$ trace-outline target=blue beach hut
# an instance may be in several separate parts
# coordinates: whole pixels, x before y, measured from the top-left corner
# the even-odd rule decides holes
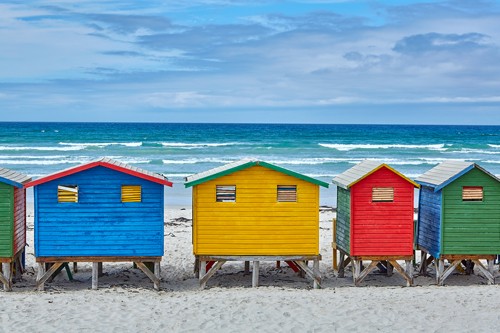
[[[155,288],[159,289],[159,268],[164,249],[164,186],[173,186],[164,176],[134,167],[108,158],[102,158],[98,160],[49,175],[26,184],[27,187],[34,187],[35,229],[35,255],[38,266],[37,287],[41,291],[47,279],[60,269],[63,264],[69,262],[92,262],[92,288],[97,289],[97,276],[103,262],[133,262],[154,282]],[[155,263],[153,273],[144,263]],[[45,272],[46,264],[52,264],[49,270]]]
[[[422,252],[422,261],[421,271],[425,274],[427,264],[434,260],[436,267],[436,276],[438,284],[443,284],[444,280],[453,272],[455,268],[463,263],[467,263],[467,270],[469,274],[472,270],[472,262],[485,275],[489,283],[494,283],[493,262],[496,254],[500,253],[500,180],[483,168],[475,163],[460,161],[446,161],[433,168],[416,179],[421,186],[419,205],[419,212],[416,242],[418,247]],[[488,267],[484,267],[480,260],[488,261]],[[449,260],[450,264],[445,270],[444,261]],[[432,256],[428,260],[427,255]]]

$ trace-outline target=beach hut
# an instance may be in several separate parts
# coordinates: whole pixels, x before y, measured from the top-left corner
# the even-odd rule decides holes
[[[3,284],[5,291],[11,290],[12,279],[16,266],[22,271],[21,259],[26,243],[26,199],[24,185],[32,179],[28,176],[5,168],[0,168],[0,264],[1,262],[0,280]]]
[[[487,278],[489,283],[494,283],[493,262],[496,254],[500,253],[500,180],[480,166],[474,163],[462,161],[446,161],[433,168],[416,179],[421,186],[419,205],[419,212],[417,234],[417,246],[422,252],[422,272],[426,273],[426,266],[434,260],[436,268],[436,277],[438,284],[442,285],[447,277],[460,265],[463,260],[473,262]],[[451,265],[444,270],[444,260],[450,261]],[[488,267],[484,266],[480,260],[487,260]],[[428,260],[427,255],[431,256]]]
[[[335,232],[333,246],[340,251],[339,276],[343,276],[344,269],[348,263],[352,261],[354,282],[357,286],[377,265],[386,264],[390,274],[394,267],[404,278],[408,285],[412,285],[412,268],[414,232],[414,189],[420,187],[416,183],[386,164],[372,160],[365,160],[344,172],[333,179],[333,183],[337,186],[337,215],[334,228]],[[362,271],[362,260],[371,261],[369,265]],[[406,260],[406,270],[400,266],[397,260]]]
[[[60,269],[61,265],[68,262],[92,262],[92,287],[96,290],[98,273],[103,262],[134,262],[154,283],[155,289],[159,288],[159,269],[164,250],[164,186],[172,186],[171,182],[161,175],[144,170],[107,158],[102,158],[95,161],[58,172],[30,182],[25,186],[34,187],[35,225],[35,255],[38,266],[37,286],[41,291],[47,279]],[[154,273],[149,269],[145,263],[154,263]],[[52,264],[49,270],[45,271],[46,263]]]
[[[259,261],[286,261],[292,266],[299,267],[314,280],[314,286],[318,288],[320,283],[319,264],[320,257],[319,250],[319,186],[328,187],[326,183],[272,164],[257,160],[245,159],[204,172],[187,177],[185,187],[193,187],[193,251],[198,263],[200,282],[202,289],[210,277],[227,261],[244,261],[247,271],[249,262],[253,260],[253,271],[252,286],[258,286]],[[309,260],[314,262],[312,271],[305,262]]]

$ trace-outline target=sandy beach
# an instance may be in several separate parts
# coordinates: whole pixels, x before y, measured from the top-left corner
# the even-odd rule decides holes
[[[434,277],[416,276],[414,287],[404,287],[404,281],[397,273],[390,277],[380,274],[370,274],[360,287],[353,287],[351,271],[347,270],[345,278],[336,278],[331,268],[332,260],[331,242],[332,238],[331,221],[335,213],[327,208],[320,211],[320,250],[323,257],[320,267],[323,277],[322,290],[313,290],[310,279],[302,278],[284,265],[279,269],[274,262],[261,263],[260,288],[251,288],[251,275],[244,275],[243,263],[226,264],[208,283],[207,289],[201,291],[193,273],[193,258],[191,246],[191,209],[187,207],[168,207],[166,211],[165,230],[165,255],[161,263],[162,291],[154,291],[152,282],[139,270],[133,268],[131,263],[104,263],[104,276],[99,279],[99,291],[91,290],[91,264],[80,264],[78,273],[74,274],[74,281],[69,281],[65,273],[59,274],[52,283],[47,283],[45,292],[34,291],[36,274],[33,244],[33,211],[29,206],[28,223],[27,269],[22,279],[14,283],[14,291],[10,293],[0,292],[0,333],[21,329],[26,332],[49,332],[61,329],[78,330],[88,329],[98,332],[172,331],[177,332],[205,331],[210,332],[256,331],[271,332],[361,332],[382,330],[419,332],[466,331],[495,332],[500,324],[500,290],[498,285],[486,285],[486,279],[477,272],[470,276],[455,274],[448,278],[444,287],[437,287]]]

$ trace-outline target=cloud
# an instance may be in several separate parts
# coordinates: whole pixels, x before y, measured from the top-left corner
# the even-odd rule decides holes
[[[423,34],[409,36],[397,41],[393,49],[394,51],[405,54],[420,54],[428,52],[468,52],[488,46],[489,36],[480,33],[452,34],[429,33]]]

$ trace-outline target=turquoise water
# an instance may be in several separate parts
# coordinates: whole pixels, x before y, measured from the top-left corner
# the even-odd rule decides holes
[[[337,174],[366,158],[383,160],[408,176],[414,178],[445,159],[476,161],[496,175],[500,174],[500,126],[414,126],[392,125],[303,125],[271,124],[155,124],[133,123],[0,123],[0,165],[37,177],[104,156],[113,158],[143,168],[164,174],[177,185],[167,191],[167,199],[171,204],[190,205],[190,191],[183,189],[182,183],[185,176],[203,171],[232,161],[247,157],[258,158],[328,182]],[[333,205],[334,189],[322,190],[321,204]]]

